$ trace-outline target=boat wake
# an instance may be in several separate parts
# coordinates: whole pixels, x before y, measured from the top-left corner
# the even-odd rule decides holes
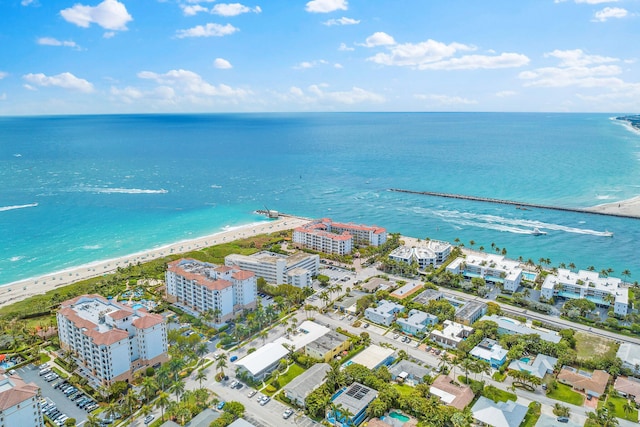
[[[431,215],[440,218],[442,221],[459,225],[476,227],[520,234],[524,234],[533,235],[546,233],[539,230],[546,230],[605,237],[611,237],[613,233],[606,231],[600,231],[584,228],[572,227],[535,220],[502,217],[497,215],[481,214],[451,210],[435,210],[426,208],[414,207],[413,212]],[[537,234],[535,230],[540,231]]]
[[[105,194],[164,194],[168,193],[168,190],[162,189],[154,190],[156,189],[148,189],[126,188],[110,188],[88,187],[83,187],[79,190],[81,191]]]
[[[8,211],[12,210],[28,208],[33,207],[37,207],[38,205],[38,203],[30,203],[32,204],[18,205],[8,206],[0,207],[0,212]]]

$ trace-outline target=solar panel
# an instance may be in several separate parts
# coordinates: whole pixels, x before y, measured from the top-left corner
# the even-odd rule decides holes
[[[357,385],[353,385],[346,393],[348,396],[355,397],[355,394],[359,392],[362,388],[362,386],[355,384]]]

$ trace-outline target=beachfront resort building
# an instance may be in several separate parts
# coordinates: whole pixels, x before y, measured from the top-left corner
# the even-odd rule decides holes
[[[320,263],[320,257],[316,254],[308,254],[301,252],[289,256],[266,251],[262,251],[255,254],[249,255],[232,254],[225,257],[225,266],[237,267],[243,270],[253,272],[258,277],[264,278],[268,283],[276,285],[283,284],[290,284],[297,287],[307,287],[312,285],[313,277],[317,275]]]
[[[400,246],[392,251],[389,255],[390,259],[398,262],[402,262],[410,265],[416,263],[419,269],[423,270],[430,266],[437,267],[443,264],[449,256],[452,247],[450,243],[436,240],[421,241],[417,246]]]
[[[628,314],[629,304],[628,288],[622,286],[622,282],[620,278],[606,277],[600,277],[598,272],[581,270],[577,273],[566,269],[558,269],[557,274],[551,274],[547,275],[541,289],[540,297],[549,300],[552,298],[573,299],[586,299],[593,302],[600,307],[613,307],[614,313],[619,316],[624,316]]]
[[[25,383],[20,376],[16,374],[10,375],[3,373],[0,376],[0,427],[27,426],[32,426],[37,427],[44,426],[43,416],[38,401],[40,393],[40,388],[34,383]]]
[[[90,381],[94,388],[110,385],[117,381],[132,381],[135,371],[167,361],[167,334],[165,320],[161,315],[148,313],[144,308],[136,309],[98,295],[84,295],[63,302],[57,314],[58,332],[61,348],[69,353],[76,361],[79,373]]]
[[[216,315],[214,321],[218,324],[229,320],[241,314],[248,309],[256,308],[257,290],[256,278],[254,272],[242,270],[238,267],[220,266],[191,259],[180,259],[167,264],[166,279],[167,294],[174,297],[176,301],[198,312],[210,311]]]
[[[430,332],[430,339],[435,342],[440,344],[444,347],[451,348],[457,348],[459,344],[467,338],[474,332],[474,328],[454,322],[446,319],[443,324],[443,329],[441,330],[435,329]]]
[[[404,333],[412,335],[422,334],[426,332],[427,328],[432,326],[438,323],[438,317],[434,315],[415,309],[409,311],[407,318],[399,318],[395,321],[402,329]]]
[[[292,242],[300,247],[304,247],[318,251],[331,254],[344,255],[351,253],[354,247],[359,246],[379,246],[386,242],[387,238],[387,233],[385,228],[374,226],[358,225],[350,223],[337,223],[328,218],[313,221],[295,229],[294,228]]]
[[[365,318],[374,323],[389,326],[393,323],[396,318],[397,313],[403,312],[406,308],[402,305],[386,300],[380,300],[377,307],[369,307],[366,309],[364,314]]]
[[[523,271],[518,261],[508,259],[501,255],[472,252],[468,252],[465,257],[458,257],[447,266],[446,270],[454,274],[462,274],[465,279],[482,278],[488,283],[494,284],[502,286],[505,291],[515,292],[520,285],[523,275]]]

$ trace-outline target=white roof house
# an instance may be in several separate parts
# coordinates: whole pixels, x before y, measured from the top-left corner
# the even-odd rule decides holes
[[[517,334],[521,335],[536,334],[540,336],[543,340],[555,343],[560,342],[561,338],[557,332],[533,328],[521,323],[517,320],[496,315],[485,315],[479,320],[486,321],[491,321],[498,324],[498,333],[503,334]]]
[[[465,257],[459,257],[449,264],[446,269],[454,274],[462,274],[467,278],[482,277],[488,282],[502,284],[505,290],[515,292],[518,288],[522,278],[522,269],[519,262],[514,260],[508,259],[500,255],[472,252],[468,252]]]
[[[353,363],[359,364],[373,370],[380,366],[390,364],[395,358],[395,351],[392,349],[382,347],[372,344],[361,352],[356,355],[344,364],[345,367]]]
[[[472,408],[473,418],[485,425],[496,427],[518,427],[522,422],[528,410],[528,408],[513,401],[501,402],[497,403],[483,396],[481,396]]]
[[[623,367],[633,370],[636,374],[640,373],[640,345],[624,342],[620,346],[617,353],[617,357],[621,359],[623,363]]]
[[[285,336],[278,338],[273,343],[292,345],[296,351],[325,335],[330,331],[330,329],[312,321],[305,320],[298,327],[289,337]]]
[[[254,378],[257,379],[262,379],[268,375],[271,371],[277,367],[281,359],[287,357],[289,351],[279,343],[268,343],[251,354],[249,354],[236,362],[235,364]]]

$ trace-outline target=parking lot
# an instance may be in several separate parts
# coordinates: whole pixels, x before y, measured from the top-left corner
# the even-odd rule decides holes
[[[88,413],[80,408],[61,391],[53,387],[60,379],[48,383],[39,373],[40,369],[32,364],[16,370],[26,383],[34,383],[40,387],[42,396],[54,403],[60,412],[65,414],[70,418],[75,418],[78,424],[86,420]]]

